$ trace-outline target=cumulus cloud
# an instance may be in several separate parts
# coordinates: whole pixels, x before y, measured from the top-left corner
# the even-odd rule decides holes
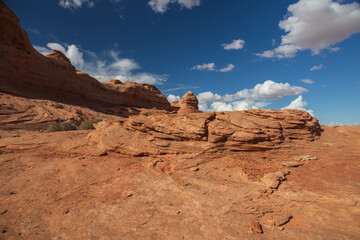
[[[232,64],[228,64],[227,66],[218,70],[220,72],[229,72],[231,71],[236,67]]]
[[[348,38],[354,34],[360,32],[360,4],[356,2],[345,4],[341,4],[342,1],[322,0],[299,0],[298,2],[289,6],[286,18],[279,23],[279,27],[287,33],[281,37],[281,45],[274,49],[255,54],[258,56],[270,58],[291,58],[295,56],[298,51],[309,49],[315,54],[319,54],[321,50],[325,49],[334,50],[340,50],[332,46]]]
[[[257,109],[262,108],[270,104],[271,103],[265,102],[259,102],[248,100],[245,100],[241,101],[237,101],[229,103],[221,102],[212,102],[210,110],[213,111],[241,111],[251,109]]]
[[[301,50],[301,48],[293,44],[284,44],[286,45],[281,45],[276,48],[272,50],[268,50],[263,52],[264,53],[257,53],[256,56],[258,56],[268,58],[272,58],[276,57],[280,59],[285,58],[292,58],[296,56],[297,51]]]
[[[153,10],[154,11],[158,13],[165,13],[168,9],[168,5],[171,3],[178,4],[183,8],[191,9],[196,6],[199,6],[201,1],[199,0],[150,0],[149,3],[148,3]]]
[[[288,83],[277,83],[271,80],[267,80],[262,84],[257,84],[254,88],[250,89],[244,89],[233,94],[220,95],[215,93],[209,92],[204,92],[197,95],[199,102],[199,106],[200,110],[205,111],[232,111],[239,110],[254,109],[264,107],[271,103],[271,101],[281,100],[285,96],[290,96],[299,95],[307,91],[307,89],[297,86],[293,86]]]
[[[237,40],[233,40],[231,43],[227,44],[222,44],[222,45],[225,50],[238,50],[243,48],[245,44],[245,41],[244,40],[239,39]]]
[[[310,85],[314,83],[314,81],[310,79],[303,79],[300,81],[307,84],[311,84]]]
[[[323,64],[319,64],[321,65],[314,65],[310,70],[310,71],[314,71],[319,70],[323,68]]]
[[[209,71],[227,72],[233,71],[232,70],[236,67],[232,64],[228,64],[226,67],[220,68],[216,68],[218,67],[214,64],[216,63],[203,63],[205,64],[197,65],[194,66],[190,69],[192,70]]]
[[[169,94],[167,98],[167,100],[171,103],[175,101],[179,101],[181,99],[180,96],[172,95],[174,94]]]
[[[300,95],[298,98],[293,101],[287,106],[282,108],[282,110],[285,109],[293,109],[302,110],[307,112],[313,116],[314,116],[314,111],[312,110],[308,110],[306,109],[307,103],[308,102],[304,101],[302,96]]]
[[[215,71],[215,63],[203,63],[205,64],[197,65],[194,66],[190,69],[195,70],[201,70],[201,71],[205,70],[210,71]]]
[[[83,58],[83,54],[75,45],[72,45],[68,46],[68,51],[67,49],[66,55],[74,65],[78,66],[80,68],[84,68],[84,66],[85,62]]]
[[[59,3],[60,6],[69,9],[75,9],[81,7],[86,4],[88,7],[92,7],[94,6],[94,2],[89,0],[60,0]]]
[[[118,79],[122,81],[131,81],[140,83],[161,84],[166,81],[168,76],[165,74],[161,75],[144,72],[138,72],[141,68],[138,63],[131,59],[119,57],[119,53],[115,51],[108,51],[104,53],[102,57],[99,57],[90,51],[82,50],[75,45],[64,45],[57,43],[48,43],[47,47],[35,46],[38,51],[44,55],[46,55],[52,52],[52,50],[59,50],[67,56],[73,65],[78,69],[89,74],[100,81],[107,81],[111,79]]]

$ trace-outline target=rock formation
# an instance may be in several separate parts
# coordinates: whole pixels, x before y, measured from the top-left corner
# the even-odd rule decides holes
[[[155,86],[113,79],[105,83],[100,83],[87,74],[76,70],[62,52],[56,51],[45,57],[34,50],[26,34],[21,28],[15,15],[0,1],[0,230],[0,239],[239,239],[360,239],[360,163],[360,126],[320,126],[316,118],[303,111],[295,110],[251,110],[236,112],[202,113],[198,111],[196,97],[190,92],[171,107]],[[107,119],[95,125],[96,130],[87,130],[45,133],[38,131],[39,124],[58,119],[77,121],[96,117]],[[160,109],[178,109],[178,113]],[[133,106],[159,109],[144,109],[128,107]]]
[[[89,107],[102,112],[108,106],[127,106],[145,108],[154,108],[168,110],[172,108],[163,94],[155,87],[148,84],[138,84],[134,83],[116,84],[119,82],[103,84],[90,76],[75,69],[67,58],[59,51],[55,51],[51,54],[44,56],[37,52],[32,46],[26,33],[19,24],[19,20],[11,10],[2,2],[0,2],[0,45],[0,91],[24,97],[47,99],[76,105]]]
[[[179,107],[178,114],[197,113],[200,112],[198,108],[198,101],[196,97],[193,92],[189,91],[184,95],[179,103]]]
[[[128,119],[123,121],[105,121],[98,124],[95,132],[91,133],[89,137],[91,141],[96,142],[101,150],[107,150],[136,155],[182,154],[189,153],[196,153],[228,151],[243,151],[268,150],[276,148],[280,144],[291,141],[312,141],[319,135],[321,129],[317,119],[303,111],[295,110],[284,110],[280,111],[268,110],[250,110],[239,112],[203,113],[195,113],[186,115],[170,114],[165,114],[146,116],[132,116]]]

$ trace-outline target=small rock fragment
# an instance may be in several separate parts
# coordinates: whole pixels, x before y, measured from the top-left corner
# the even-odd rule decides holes
[[[288,213],[284,213],[282,214],[273,216],[273,221],[275,226],[280,226],[284,225],[289,222],[292,217],[292,215]]]
[[[262,227],[258,221],[251,220],[250,219],[248,223],[249,233],[255,233],[262,234],[263,232]]]
[[[69,209],[66,209],[64,212],[64,214],[68,214],[69,213]]]
[[[269,225],[275,227],[273,226],[279,227],[279,229],[284,225],[289,222],[291,218],[293,218],[291,214],[286,212],[282,212],[278,213],[273,213],[269,215],[267,215],[263,218]]]
[[[301,156],[296,159],[296,160],[301,161],[306,161],[317,160],[318,158],[314,156],[308,155],[304,156]]]
[[[191,169],[192,171],[196,172],[200,170],[199,167],[195,167]]]
[[[100,156],[107,156],[108,155],[107,151],[102,151],[104,152],[100,152],[99,155]]]
[[[296,167],[301,166],[304,164],[295,161],[292,161],[288,162],[283,162],[282,165],[288,167]]]
[[[274,173],[270,173],[263,176],[263,178],[261,178],[261,180],[265,185],[267,187],[273,189],[277,189],[281,182],[285,180],[285,176],[290,174],[291,173],[287,170],[281,170],[281,171]]]

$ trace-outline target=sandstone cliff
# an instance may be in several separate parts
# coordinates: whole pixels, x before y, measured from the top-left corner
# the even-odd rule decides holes
[[[102,84],[90,76],[75,69],[67,58],[60,51],[55,51],[51,54],[44,56],[37,52],[32,46],[27,34],[19,24],[19,20],[15,15],[4,3],[0,2],[0,46],[0,91],[24,97],[33,98],[47,99],[65,103],[89,107],[100,111],[104,111],[109,106],[119,105],[144,108],[153,108],[169,110],[172,108],[167,100],[156,87],[145,84],[128,83],[112,87],[111,84]]]

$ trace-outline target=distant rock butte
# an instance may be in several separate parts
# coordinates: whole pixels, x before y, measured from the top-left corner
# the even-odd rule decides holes
[[[194,94],[193,92],[189,91],[184,95],[179,103],[180,110],[179,108],[178,113],[179,114],[197,113],[200,112],[198,108],[198,100]]]
[[[27,33],[23,30],[19,24],[19,20],[13,12],[2,2],[0,2],[0,47],[0,92],[4,92],[24,97],[46,99],[71,104],[88,107],[101,111],[105,110],[107,106],[121,105],[126,106],[144,108],[154,108],[168,110],[172,109],[165,96],[154,86],[147,84],[139,84],[125,81],[123,85],[119,80],[113,80],[104,84],[99,82],[87,74],[77,70],[72,65],[67,57],[59,51],[55,51],[47,56],[44,56],[36,51],[29,40]]]
[[[121,121],[104,121],[96,125],[96,131],[89,134],[89,140],[98,145],[99,151],[111,151],[134,155],[184,154],[189,153],[197,154],[206,152],[271,150],[278,147],[284,143],[294,141],[312,141],[320,135],[321,129],[317,119],[303,111],[295,110],[284,110],[280,111],[268,110],[248,110],[239,112],[201,113],[194,113],[186,115],[170,114],[160,114],[148,116],[139,115],[129,117],[129,119]]]

